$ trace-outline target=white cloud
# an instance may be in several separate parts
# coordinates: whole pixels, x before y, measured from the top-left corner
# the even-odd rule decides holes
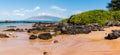
[[[36,8],[31,9],[27,9],[21,8],[23,9],[14,10],[12,13],[12,15],[17,16],[25,16],[26,13],[30,12],[34,12],[40,10],[40,7],[38,6],[34,7]]]
[[[40,8],[41,7],[37,6],[32,10],[35,11],[36,11],[40,9]]]
[[[38,6],[33,9],[27,10],[22,10],[25,12],[34,12],[39,10],[41,8]]]
[[[18,13],[16,13],[12,15],[16,16],[24,16],[26,14]]]
[[[34,12],[39,10],[41,8],[38,6],[34,7],[36,8],[30,9],[22,9],[14,10],[13,12],[17,13],[22,12],[26,13],[27,12]]]
[[[38,16],[44,16],[45,15],[57,17],[64,18],[64,17],[59,14],[52,13],[44,12],[43,13],[39,13]]]
[[[66,9],[56,6],[53,6],[50,8],[61,11],[66,11]]]
[[[21,10],[14,10],[13,12],[18,13],[16,12],[21,12]]]

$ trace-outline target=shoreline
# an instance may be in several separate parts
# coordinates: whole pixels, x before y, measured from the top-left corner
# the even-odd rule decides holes
[[[14,38],[2,39],[0,39],[0,55],[25,55],[23,54],[30,55],[43,55],[44,50],[45,51],[48,52],[49,55],[80,55],[78,54],[87,55],[106,55],[104,54],[113,55],[117,55],[114,53],[116,53],[120,54],[119,51],[120,47],[118,46],[120,46],[119,41],[120,43],[120,38],[113,40],[105,40],[104,38],[109,32],[110,34],[111,30],[115,30],[117,29],[119,30],[120,28],[113,26],[115,27],[105,28],[105,31],[92,31],[92,32],[88,34],[84,34],[68,35],[61,35],[55,36],[55,37],[51,39],[46,41],[37,39],[38,40],[30,40],[28,39],[29,35],[25,32],[15,32],[15,36],[16,35],[18,36]],[[56,44],[52,43],[53,40],[58,40],[58,44],[57,42]],[[104,33],[108,33],[106,34]]]

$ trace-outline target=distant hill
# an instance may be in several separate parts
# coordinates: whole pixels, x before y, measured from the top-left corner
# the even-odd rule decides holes
[[[43,15],[45,16],[34,16],[26,19],[29,20],[34,20],[47,21],[56,22],[62,20],[62,18],[51,16]]]

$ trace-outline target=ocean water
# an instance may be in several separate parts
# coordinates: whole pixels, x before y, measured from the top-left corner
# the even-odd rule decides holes
[[[24,27],[28,28],[31,27],[34,23],[41,22],[57,22],[55,21],[49,21],[43,20],[45,21],[37,20],[15,20],[17,21],[12,21],[8,22],[4,21],[0,21],[0,28],[5,28],[9,26]]]
[[[0,23],[0,27],[4,27],[13,26],[23,26],[32,25],[34,23]]]

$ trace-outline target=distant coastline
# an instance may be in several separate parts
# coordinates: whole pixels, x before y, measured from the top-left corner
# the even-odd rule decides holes
[[[52,20],[54,21],[46,20],[12,20],[14,21],[10,20],[6,20],[4,21],[0,21],[0,23],[33,23],[42,22],[46,22],[44,23],[49,22],[59,22],[57,21],[56,21]]]

